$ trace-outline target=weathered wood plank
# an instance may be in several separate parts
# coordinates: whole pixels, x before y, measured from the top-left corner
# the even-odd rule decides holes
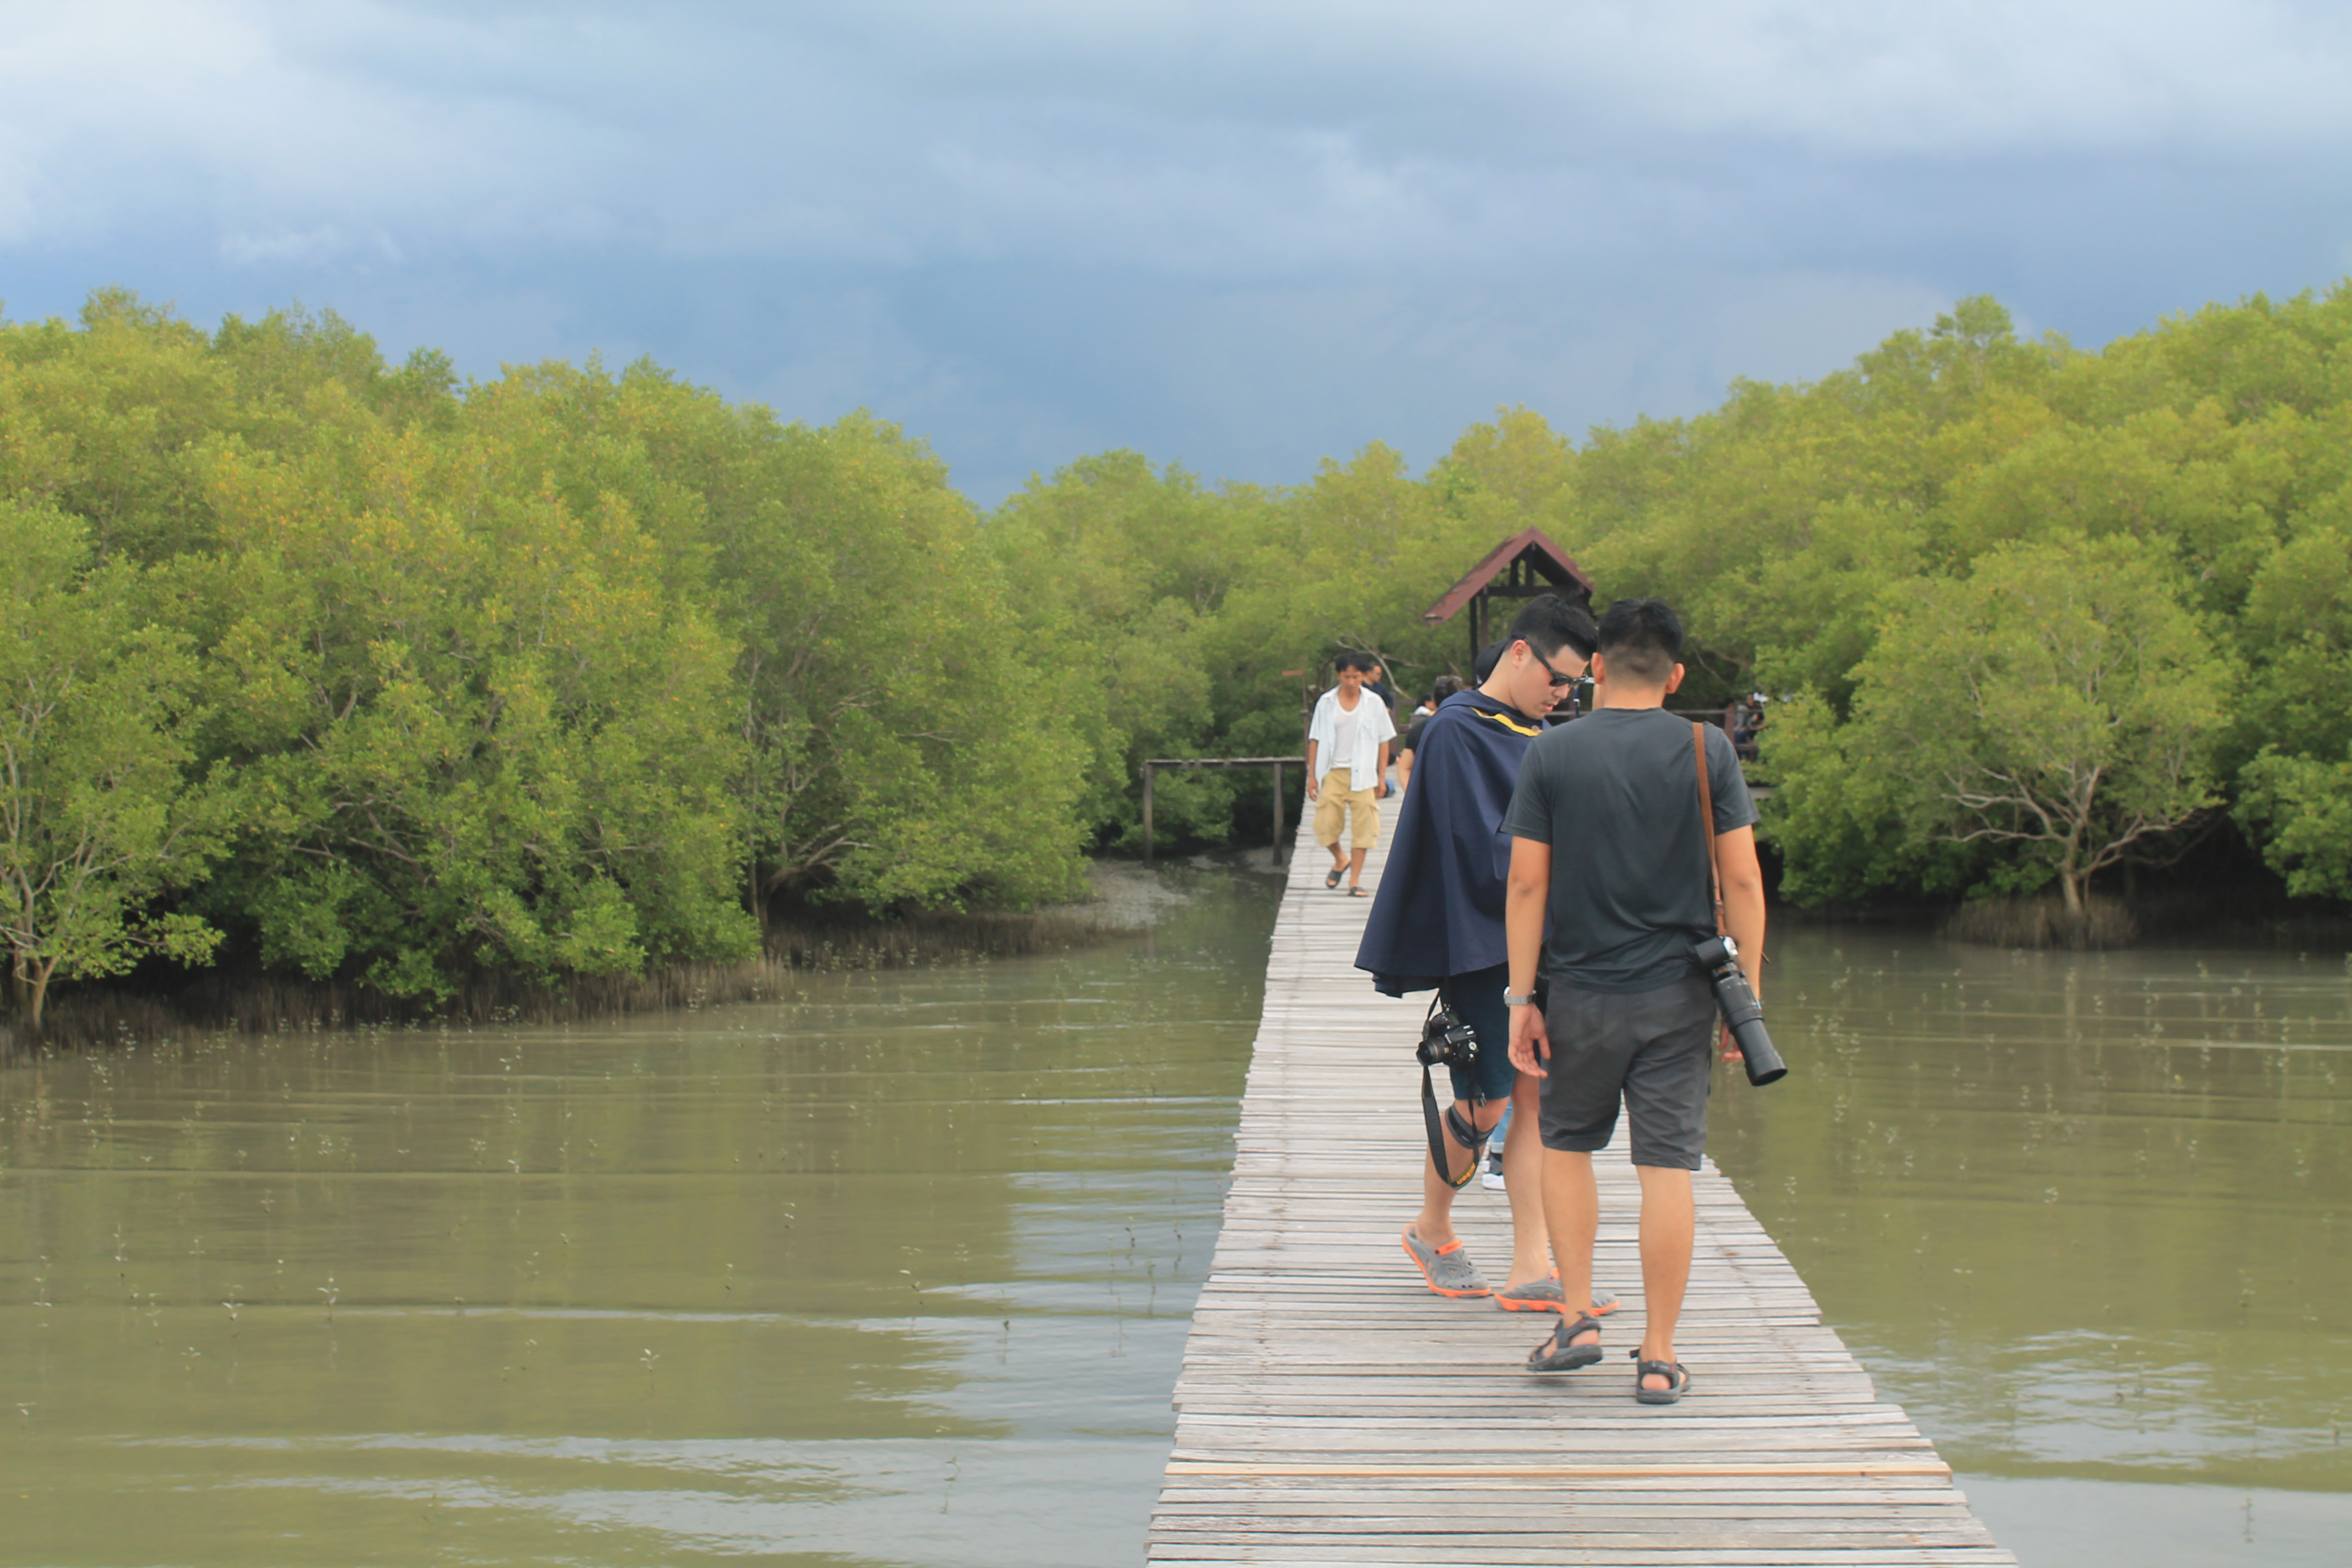
[[[1409,1047],[1423,1004],[1378,997],[1351,965],[1368,902],[1328,893],[1304,824],[1269,959],[1265,1007],[1244,1089],[1224,1217],[1173,1393],[1179,1426],[1153,1525],[1149,1560],[1163,1563],[1705,1564],[1862,1568],[2013,1564],[1969,1509],[1948,1468],[1899,1407],[1886,1403],[1820,1313],[1802,1280],[1711,1161],[1697,1173],[1698,1243],[1677,1348],[1695,1373],[1693,1394],[1675,1407],[1639,1406],[1622,1351],[1641,1335],[1635,1173],[1620,1153],[1598,1161],[1603,1208],[1596,1280],[1626,1300],[1605,1324],[1611,1361],[1565,1378],[1532,1378],[1518,1364],[1549,1320],[1433,1296],[1411,1270],[1397,1237],[1416,1206],[1422,1139]],[[1508,1215],[1501,1196],[1470,1188],[1457,1208],[1457,1226],[1491,1271],[1509,1257]],[[1374,850],[1366,880],[1376,886],[1384,850]]]

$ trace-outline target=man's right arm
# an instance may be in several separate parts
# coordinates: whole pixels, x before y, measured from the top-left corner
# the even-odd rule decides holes
[[[1318,742],[1310,738],[1306,744],[1307,798],[1311,801],[1318,798],[1318,776],[1315,766],[1318,752]]]
[[[1517,995],[1531,995],[1536,984],[1550,883],[1552,845],[1538,840],[1515,837],[1507,883],[1506,921],[1509,981],[1507,990]],[[1532,1005],[1512,1006],[1509,1056],[1516,1068],[1538,1076],[1546,1076],[1541,1061],[1549,1058],[1549,1043],[1540,1009]]]

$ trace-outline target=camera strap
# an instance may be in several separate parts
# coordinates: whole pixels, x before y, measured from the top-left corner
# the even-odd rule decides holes
[[[1692,724],[1701,812],[1702,838],[1708,858],[1711,902],[1717,934],[1723,935],[1726,930],[1724,905],[1721,892],[1719,861],[1713,825],[1710,780],[1706,759],[1703,724],[1694,721]]]
[[[1472,1120],[1463,1115],[1458,1107],[1447,1106],[1441,1119],[1428,1062],[1421,1063],[1421,1100],[1426,1136],[1433,1170],[1451,1186],[1460,1190],[1478,1170],[1483,1146],[1488,1134],[1478,1130]],[[1444,1132],[1448,1130],[1468,1151],[1471,1156],[1459,1176],[1451,1171]],[[1444,1003],[1442,990],[1433,1000],[1428,1016],[1433,1018]]]

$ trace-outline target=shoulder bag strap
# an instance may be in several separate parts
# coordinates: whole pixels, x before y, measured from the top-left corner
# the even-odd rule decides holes
[[[1711,900],[1717,935],[1725,934],[1726,927],[1720,884],[1719,854],[1714,829],[1709,773],[1706,761],[1704,726],[1696,721],[1692,722],[1701,810],[1703,837],[1708,858]],[[1727,1026],[1719,1023],[1717,1047],[1719,1056],[1726,1061],[1744,1059]]]
[[[1719,859],[1713,824],[1710,781],[1705,745],[1705,727],[1695,721],[1692,724],[1700,803],[1703,839],[1708,858],[1711,900],[1717,931],[1719,935],[1725,932],[1724,908],[1720,886]]]

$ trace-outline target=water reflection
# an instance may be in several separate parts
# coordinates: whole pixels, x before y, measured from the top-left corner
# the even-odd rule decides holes
[[[2343,1426],[2352,1413],[2352,1343],[2341,1306],[2352,1294],[2352,980],[2343,955],[2149,949],[2098,957],[2012,953],[1861,932],[1801,931],[1778,942],[1770,985],[1777,1033],[1801,1076],[1769,1091],[1721,1088],[1712,1149],[1858,1354],[1961,1471],[1997,1534],[2029,1563],[2079,1559],[2033,1553],[2086,1510],[2107,1524],[2117,1561],[2340,1563],[2352,1531],[2352,1499],[2310,1496],[2256,1510],[2254,1495],[2352,1491]],[[2203,1529],[2180,1516],[2199,1498],[2229,1514]],[[2140,1501],[2147,1482],[2182,1483],[2160,1510]],[[2252,1556],[2213,1557],[2207,1539],[2234,1541]],[[2245,1512],[2281,1521],[2260,1543]]]
[[[1166,1402],[1230,1168],[1232,1116],[1256,1016],[1278,881],[1234,871],[1200,874],[1153,938],[1064,956],[911,973],[810,978],[795,1002],[595,1027],[226,1039],[26,1065],[0,1074],[1,1561],[11,1563],[511,1562],[1100,1563],[1135,1559],[1173,1422]]]

